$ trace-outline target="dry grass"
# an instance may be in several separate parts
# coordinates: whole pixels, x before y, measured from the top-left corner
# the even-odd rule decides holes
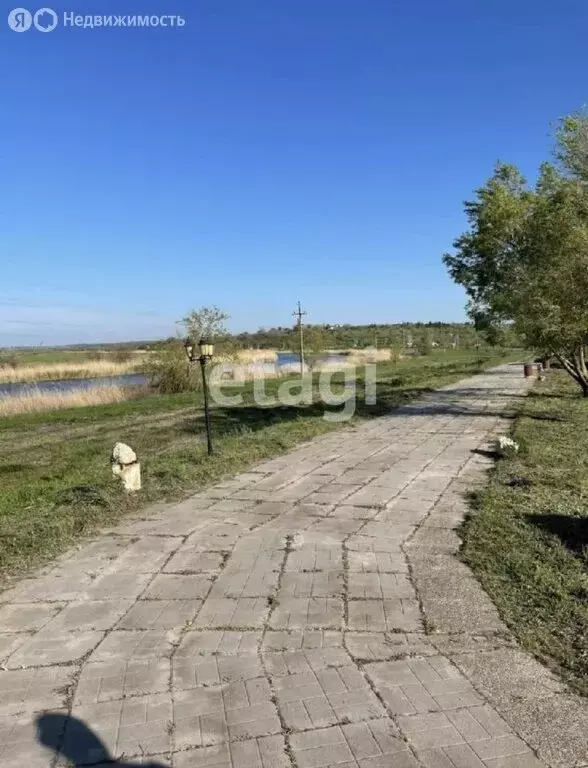
[[[21,383],[34,381],[108,377],[122,375],[136,372],[143,364],[142,359],[132,359],[122,362],[103,360],[76,362],[66,362],[25,365],[15,367],[7,366],[0,366],[0,382],[7,383]]]
[[[341,359],[335,360],[318,360],[312,365],[313,372],[334,372],[352,368],[361,368],[367,364],[393,360],[392,349],[367,349],[365,350],[352,350],[346,356]],[[332,352],[336,355],[341,353]]]
[[[300,369],[299,363],[290,363],[278,367],[273,363],[265,363],[261,362],[245,364],[241,363],[228,363],[212,365],[209,376],[211,383],[219,383],[220,381],[231,382],[242,382],[251,381],[255,379],[276,379],[299,373]],[[305,364],[305,370],[307,373],[310,369]]]
[[[388,348],[382,348],[379,349],[352,350],[348,356],[348,361],[353,365],[362,365],[367,363],[371,363],[385,361],[390,361],[392,354],[392,350]]]
[[[247,349],[245,350],[240,350],[236,356],[238,361],[245,364],[250,363],[275,363],[277,359],[277,350],[263,350]]]
[[[133,389],[104,385],[89,388],[67,391],[43,391],[37,388],[33,387],[20,394],[0,397],[0,416],[4,417],[27,413],[37,413],[95,405],[103,405],[120,402],[129,399],[133,394]]]
[[[341,371],[363,365],[364,363],[353,362],[349,357],[341,360],[319,360],[313,363],[312,367],[312,371],[318,373],[325,373]]]

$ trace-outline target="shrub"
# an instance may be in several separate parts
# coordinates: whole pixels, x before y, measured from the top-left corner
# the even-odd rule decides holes
[[[417,350],[420,355],[431,355],[433,348],[432,340],[429,333],[428,334],[427,330],[417,342]]]
[[[149,370],[152,385],[160,394],[174,394],[201,389],[201,381],[199,367],[188,362],[182,343],[178,341],[160,350],[157,356],[150,361]]]
[[[18,367],[20,365],[20,361],[17,355],[13,352],[6,353],[0,353],[0,367],[8,367],[13,369]]]

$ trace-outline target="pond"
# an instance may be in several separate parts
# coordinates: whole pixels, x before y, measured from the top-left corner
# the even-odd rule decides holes
[[[62,392],[85,389],[101,386],[135,387],[148,385],[150,377],[146,374],[126,374],[112,377],[73,379],[51,380],[22,383],[0,383],[0,396],[12,396],[22,394],[31,390],[45,392]],[[278,352],[275,367],[289,366],[299,363],[300,359],[299,354],[288,352]],[[329,362],[345,362],[345,355],[327,353],[323,355],[312,355],[313,360],[317,360]],[[271,363],[261,363],[260,367],[273,368]]]

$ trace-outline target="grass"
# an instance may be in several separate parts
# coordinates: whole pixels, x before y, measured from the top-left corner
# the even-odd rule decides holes
[[[473,512],[463,527],[463,555],[523,646],[560,674],[579,692],[588,695],[588,401],[581,398],[578,387],[562,371],[553,371],[522,403],[522,409],[514,427],[514,438],[522,445],[518,456],[498,461],[492,474],[490,486],[475,495]]]
[[[99,526],[113,523],[125,513],[161,499],[175,499],[280,453],[342,425],[323,420],[328,406],[316,401],[306,406],[257,406],[253,400],[253,384],[248,382],[241,387],[245,402],[237,408],[215,407],[212,414],[215,456],[210,459],[206,456],[200,394],[155,395],[119,403],[38,414],[23,414],[0,420],[0,578],[15,574],[51,558]],[[381,414],[428,391],[474,373],[483,364],[499,363],[501,355],[481,360],[466,352],[434,355],[395,363],[378,364],[377,405],[365,405],[360,380],[357,407],[352,424]],[[142,462],[143,490],[134,496],[125,496],[110,472],[109,456],[115,442],[121,440],[133,446]],[[266,381],[266,393],[276,393],[283,380]]]
[[[99,385],[84,389],[60,391],[44,391],[34,386],[18,394],[0,397],[0,417],[6,417],[18,414],[44,412],[120,402],[136,394],[135,389],[109,385]]]

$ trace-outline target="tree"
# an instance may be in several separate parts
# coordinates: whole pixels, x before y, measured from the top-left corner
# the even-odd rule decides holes
[[[465,287],[469,299],[468,310],[478,327],[492,328],[511,321],[527,343],[544,353],[555,356],[588,396],[588,371],[586,365],[586,348],[588,344],[588,181],[588,116],[578,114],[563,120],[557,133],[556,155],[560,167],[546,163],[542,165],[536,185],[531,190],[515,166],[499,164],[486,184],[476,192],[475,200],[464,204],[470,228],[454,241],[455,253],[443,255],[444,262],[454,280]]]
[[[420,355],[430,355],[432,351],[433,347],[433,343],[431,337],[430,331],[427,329],[425,329],[417,343],[417,350]]]
[[[224,323],[230,317],[215,305],[211,307],[202,307],[197,310],[193,310],[186,316],[179,323],[185,327],[187,334],[197,342],[202,338],[212,339],[226,334],[227,330]]]
[[[557,144],[555,154],[557,159],[564,174],[568,173],[575,178],[588,183],[588,110],[584,108],[562,119],[556,131]]]
[[[307,326],[304,330],[304,343],[307,350],[313,353],[318,353],[324,351],[327,343],[327,334],[322,326],[314,325],[312,326]]]

